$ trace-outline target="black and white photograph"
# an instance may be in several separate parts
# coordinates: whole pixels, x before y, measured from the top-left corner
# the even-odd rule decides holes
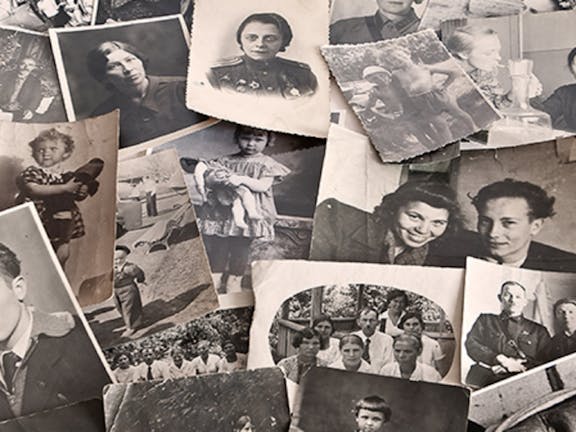
[[[29,203],[0,212],[0,304],[3,316],[0,326],[0,352],[3,364],[0,397],[0,421],[11,419],[52,409],[77,402],[101,397],[103,387],[112,381],[103,355],[84,317],[54,253],[33,204]]]
[[[497,263],[530,269],[576,273],[576,255],[573,214],[576,202],[571,185],[576,176],[574,164],[564,163],[559,156],[554,142],[550,142],[496,150],[465,151],[459,158],[439,165],[447,169],[434,171],[430,166],[381,164],[366,137],[333,125],[329,135],[314,224],[310,258],[316,260],[367,262],[390,264],[406,264],[443,267],[465,267],[465,258],[470,256]]]
[[[467,263],[464,310],[462,372],[464,382],[473,389],[479,389],[509,378],[541,365],[576,352],[576,273],[543,272],[502,266],[475,259],[469,258]]]
[[[489,127],[488,140],[471,136],[468,148],[505,147],[555,139],[562,136],[573,135],[576,131],[576,112],[574,97],[576,91],[574,57],[576,53],[576,31],[573,25],[574,14],[571,10],[551,13],[527,14],[505,17],[461,20],[445,22],[442,26],[443,40],[452,54],[482,92],[501,113],[502,119]],[[550,27],[560,30],[553,32],[549,31]]]
[[[198,229],[196,218],[176,153],[172,149],[155,154],[122,161],[118,164],[118,190],[116,238],[114,254],[114,285],[112,298],[84,310],[100,344],[106,348],[130,339],[146,336],[212,311],[218,307],[218,298],[212,284],[209,265]]]
[[[189,110],[185,107],[186,77],[189,38],[188,31],[181,16],[170,16],[76,29],[50,30],[50,36],[67,115],[70,121],[107,113],[120,108],[120,148],[129,147],[176,131],[206,120],[206,117]]]
[[[221,295],[250,291],[249,264],[255,260],[268,259],[303,259],[308,257],[312,228],[312,222],[325,147],[325,140],[292,135],[281,134],[220,121],[205,129],[166,142],[157,148],[173,147],[178,152],[191,198],[197,213],[199,226],[207,252],[216,288]]]
[[[46,35],[31,31],[5,27],[0,27],[0,38],[3,42],[3,49],[0,55],[0,119],[10,121],[44,123],[65,121],[66,117],[50,44],[49,39]]]
[[[242,307],[240,308],[220,309],[204,316],[143,338],[107,349],[104,353],[118,383],[173,379],[217,373],[229,373],[246,369],[249,344],[249,333],[254,307]]]
[[[60,432],[69,430],[87,432],[105,432],[104,413],[103,403],[101,399],[90,400],[42,412],[5,421],[0,423],[0,429],[4,432]]]
[[[301,401],[295,410],[297,414],[291,425],[295,432],[328,432],[336,430],[364,432],[411,431],[424,430],[432,432],[457,432],[465,430],[470,397],[466,390],[456,386],[408,381],[389,377],[375,377],[364,373],[351,374],[341,371],[324,368],[316,368],[306,377],[302,390]]]
[[[154,17],[172,15],[182,14],[188,29],[191,28],[194,5],[194,0],[164,0],[160,1],[154,0],[129,0],[125,1],[111,0],[97,0],[96,24],[102,24],[116,22],[121,22]]]
[[[92,22],[94,11],[94,0],[2,0],[0,3],[0,25],[5,25],[42,32],[46,32],[49,28],[62,27],[69,27],[88,26]]]
[[[116,112],[108,115],[73,123],[54,123],[48,124],[0,122],[0,147],[2,155],[0,159],[0,209],[4,209],[26,202],[34,203],[54,250],[81,305],[85,306],[108,298],[112,292],[111,280],[113,261],[114,227],[118,133],[118,117]]]
[[[433,31],[423,31],[392,40],[356,45],[331,45],[322,47],[322,52],[345,98],[356,114],[384,162],[398,162],[436,150],[482,129],[500,117],[480,93],[470,78],[462,71]]]
[[[284,373],[291,387],[297,384],[315,367],[324,367],[371,374],[397,377],[417,381],[460,383],[459,366],[459,343],[464,271],[459,269],[440,269],[347,263],[317,262],[287,260],[283,261],[259,261],[252,266],[255,298],[255,311],[250,340],[249,368],[277,365]]]
[[[111,432],[132,432],[151,431],[164,432],[193,430],[202,431],[212,430],[241,432],[250,431],[282,432],[288,430],[290,419],[284,381],[281,372],[276,369],[269,368],[260,370],[239,372],[234,374],[220,374],[159,382],[149,382],[122,384],[115,384],[105,389],[104,400],[106,420],[106,431]]]
[[[325,138],[328,127],[329,93],[329,74],[317,48],[328,43],[328,0],[314,0],[304,3],[293,0],[276,0],[264,2],[260,0],[249,0],[232,5],[226,0],[196,0],[188,79],[187,106],[202,113],[226,120],[275,131]]]

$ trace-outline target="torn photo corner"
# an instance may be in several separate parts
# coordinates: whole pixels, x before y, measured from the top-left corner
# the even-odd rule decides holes
[[[399,162],[436,150],[482,129],[499,118],[498,114],[448,52],[432,30],[426,30],[396,39],[356,45],[323,46],[321,50],[347,101],[354,111],[384,162]]]
[[[216,430],[214,431],[241,430],[247,426],[252,430],[259,430],[273,432],[287,431],[290,420],[284,380],[280,371],[276,367],[228,374],[218,374],[173,380],[140,383],[116,384],[106,387],[104,394],[104,402],[107,432],[139,432],[143,430],[154,430],[160,432],[195,429],[199,431]],[[215,403],[226,410],[217,409]]]
[[[274,131],[322,138],[326,136],[329,123],[329,72],[317,47],[328,43],[328,0],[312,0],[304,3],[296,0],[272,0],[264,3],[260,0],[247,0],[231,5],[227,0],[196,0],[189,61],[187,88],[187,106],[191,109],[221,119]],[[266,35],[270,36],[264,46],[254,43]]]
[[[25,202],[34,202],[51,244],[78,300],[82,306],[97,303],[111,296],[115,215],[117,158],[118,152],[118,111],[105,115],[77,122],[41,124],[0,121],[0,152],[3,156],[0,165],[0,209],[6,209]],[[50,196],[38,196],[38,188],[50,191]]]
[[[0,309],[4,315],[0,339],[3,349],[4,369],[0,399],[0,421],[28,415],[87,400],[101,397],[103,387],[113,379],[100,348],[84,316],[54,252],[33,203],[27,203],[16,207],[0,212],[0,242],[2,269]]]

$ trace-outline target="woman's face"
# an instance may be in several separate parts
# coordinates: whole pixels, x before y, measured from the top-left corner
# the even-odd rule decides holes
[[[407,247],[414,248],[419,248],[436,239],[443,235],[447,228],[449,220],[449,213],[447,209],[437,208],[420,201],[410,202],[400,207],[397,213],[396,221],[394,229],[396,237]]]
[[[324,339],[328,339],[331,335],[333,330],[331,325],[330,322],[326,321],[319,321],[314,328],[321,336]]]
[[[414,344],[408,341],[398,341],[394,343],[394,356],[396,361],[401,365],[415,365],[419,353]]]
[[[408,318],[404,323],[404,324],[403,328],[406,333],[412,335],[419,337],[421,336],[423,330],[420,321],[416,318]]]
[[[247,422],[241,429],[238,429],[239,432],[254,432],[255,430],[254,426],[251,422]]]
[[[478,37],[478,39],[474,41],[471,51],[468,53],[467,60],[470,65],[476,69],[487,71],[493,71],[497,69],[502,59],[501,56],[501,43],[497,35],[493,34],[494,35],[487,35]]]
[[[301,343],[298,349],[298,353],[303,357],[310,360],[316,357],[320,349],[320,341],[318,337],[313,337],[309,339],[304,338]]]
[[[135,55],[123,50],[119,49],[112,52],[107,55],[106,73],[106,80],[116,89],[120,92],[125,93],[129,92],[142,85],[146,79],[146,73],[143,62]]]
[[[267,61],[273,59],[281,49],[283,44],[282,36],[278,28],[273,24],[267,24],[256,21],[252,21],[245,26],[240,37],[242,50],[247,56],[256,61]]]
[[[404,297],[403,296],[399,296],[390,300],[388,307],[389,310],[397,312],[402,312],[406,307],[406,302]]]
[[[342,360],[345,365],[355,365],[360,364],[363,351],[362,347],[356,344],[352,343],[345,343],[341,349]]]
[[[121,355],[118,359],[118,365],[121,369],[125,369],[129,367],[130,366],[130,362],[128,356],[124,355]]]

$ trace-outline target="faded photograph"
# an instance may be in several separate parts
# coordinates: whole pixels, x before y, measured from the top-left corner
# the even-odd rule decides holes
[[[0,27],[0,38],[3,42],[3,49],[0,58],[0,119],[21,122],[32,122],[41,123],[65,121],[66,117],[49,40],[47,36],[38,33],[10,28]]]
[[[270,330],[269,341],[274,360],[288,379],[297,383],[314,367],[322,366],[349,371],[396,377],[417,381],[440,382],[450,369],[456,348],[452,326],[445,311],[438,305],[429,299],[410,291],[390,287],[364,284],[340,284],[312,288],[301,292],[284,301],[277,313]]]
[[[0,383],[0,421],[37,413],[81,401],[101,397],[103,387],[111,381],[103,356],[57,263],[55,255],[50,249],[47,238],[41,227],[40,221],[32,204],[28,204],[0,212],[0,305],[3,315],[0,325],[0,352],[2,360],[2,371]]]
[[[447,267],[464,267],[466,255],[492,262],[530,269],[563,272],[576,272],[576,256],[574,246],[572,213],[575,201],[567,181],[576,175],[572,164],[561,162],[554,142],[523,146],[521,152],[513,148],[497,150],[498,164],[494,164],[495,150],[468,151],[449,162],[445,170],[439,171],[419,169],[417,165],[377,165],[378,158],[365,137],[333,126],[328,142],[318,203],[315,217],[310,259],[420,265]],[[366,178],[354,183],[349,183],[350,174],[359,175],[358,168]],[[349,163],[342,167],[342,155],[347,155]],[[351,156],[350,146],[361,150]]]
[[[59,27],[68,27],[87,26],[91,23],[93,16],[94,0],[2,0],[0,3],[0,25],[6,25],[44,32],[50,28]]]
[[[481,129],[500,117],[478,91],[471,80],[461,70],[432,31],[426,31],[393,40],[357,46],[328,46],[321,49],[348,103],[355,112],[384,162],[397,162],[435,150]]]
[[[365,374],[351,374],[341,371],[324,368],[317,368],[308,375],[303,386],[301,400],[296,407],[292,425],[295,431],[306,432],[327,432],[337,430],[346,430],[362,432],[380,432],[404,430],[424,430],[438,432],[456,432],[466,429],[466,413],[468,412],[469,394],[460,387],[426,383],[419,383],[387,377],[376,377]]]
[[[252,307],[218,310],[205,316],[143,338],[107,349],[104,353],[118,383],[171,379],[216,373],[227,373],[246,369],[249,344],[249,332],[253,311]]]
[[[194,5],[194,0],[164,0],[160,1],[154,0],[130,0],[126,1],[104,0],[98,0],[96,16],[96,24],[100,24],[123,21],[128,21],[153,17],[171,15],[182,14],[188,29],[191,27]]]
[[[263,431],[276,432],[287,431],[290,420],[285,385],[281,373],[273,368],[240,372],[233,374],[221,374],[160,382],[117,384],[108,387],[104,394],[104,402],[106,418],[106,431],[111,432],[127,432],[147,430],[162,431],[188,430],[192,427],[196,430],[239,431]],[[216,400],[219,407],[226,407],[224,411],[215,407]]]
[[[225,122],[221,122],[202,130],[170,141],[157,148],[173,147],[178,152],[192,201],[195,206],[198,217],[198,223],[209,258],[215,286],[220,295],[250,290],[249,271],[251,262],[261,259],[307,258],[309,249],[314,209],[325,147],[325,140],[281,134]]]
[[[26,202],[34,203],[52,246],[80,303],[86,305],[101,301],[111,295],[112,254],[114,214],[118,119],[116,112],[109,115],[74,123],[57,123],[47,124],[0,122],[0,147],[3,155],[0,159],[2,179],[0,190],[0,208],[4,209]]]
[[[120,148],[129,147],[190,126],[207,119],[185,107],[185,89],[188,48],[188,35],[181,17],[173,16],[116,24],[111,24],[79,30],[50,32],[68,118],[72,120],[85,118],[110,112],[116,109],[120,109]],[[169,45],[164,44],[165,40],[171,40]]]

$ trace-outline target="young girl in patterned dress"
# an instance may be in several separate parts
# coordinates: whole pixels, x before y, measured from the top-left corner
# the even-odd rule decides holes
[[[246,187],[253,195],[258,216],[253,218],[247,217],[241,227],[236,223],[231,205],[225,205],[221,200],[211,199],[209,190],[207,199],[198,211],[199,227],[202,233],[216,286],[221,292],[226,287],[220,286],[225,273],[228,275],[226,285],[229,291],[238,291],[249,260],[251,245],[254,239],[269,241],[274,240],[274,223],[277,216],[272,187],[290,173],[289,169],[262,152],[271,143],[272,132],[238,125],[233,138],[241,150],[237,153],[220,157],[207,163],[215,162],[232,173],[227,180],[231,188]]]

